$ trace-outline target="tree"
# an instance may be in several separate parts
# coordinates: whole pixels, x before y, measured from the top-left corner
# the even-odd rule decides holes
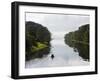
[[[46,47],[50,45],[51,35],[48,29],[40,24],[33,22],[26,22],[25,26],[26,28],[26,36],[25,34],[26,40],[26,54],[30,54],[37,50],[44,49],[42,48]]]
[[[65,35],[65,42],[70,41],[79,41],[87,43],[89,43],[89,24],[84,25],[80,26],[78,30],[71,32],[69,32],[69,33]]]

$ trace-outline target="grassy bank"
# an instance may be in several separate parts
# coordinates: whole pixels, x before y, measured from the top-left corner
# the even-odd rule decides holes
[[[32,46],[31,50],[32,52],[36,52],[45,48],[48,47],[46,44],[39,42],[35,43],[38,45],[36,46]]]

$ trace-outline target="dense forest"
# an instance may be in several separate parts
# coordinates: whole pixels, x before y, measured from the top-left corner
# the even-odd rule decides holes
[[[65,42],[70,41],[71,41],[75,42],[73,41],[85,44],[89,44],[89,24],[87,24],[85,25],[80,26],[78,30],[71,32],[69,32],[69,33],[65,35]]]
[[[71,47],[73,47],[75,52],[77,52],[78,51],[80,56],[85,60],[88,60],[89,62],[89,24],[84,25],[80,26],[78,30],[71,32],[69,32],[69,33],[65,35],[65,43]]]
[[[33,58],[36,57],[42,57],[44,53],[45,55],[48,51],[49,53],[50,48],[49,50],[50,46],[51,35],[48,29],[42,25],[34,22],[26,22],[25,27],[26,25],[26,36],[25,34],[26,38],[26,60],[29,60],[32,56]]]

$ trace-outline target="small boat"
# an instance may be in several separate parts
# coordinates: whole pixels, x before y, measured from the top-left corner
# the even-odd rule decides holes
[[[52,60],[54,57],[53,53],[51,56]]]

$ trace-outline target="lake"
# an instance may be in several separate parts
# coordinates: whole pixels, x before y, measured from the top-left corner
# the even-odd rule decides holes
[[[75,48],[70,46],[70,45],[65,44],[64,39],[65,34],[62,35],[64,36],[56,36],[52,34],[51,46],[50,53],[47,55],[45,55],[41,58],[37,58],[29,60],[25,62],[25,68],[33,68],[37,67],[35,68],[40,67],[55,67],[70,66],[82,66],[89,65],[89,57],[88,59],[89,55],[88,57],[89,54],[86,53],[89,53],[85,51],[86,49],[88,52],[87,47],[85,44],[85,50],[84,47],[84,46],[79,44],[76,44],[79,46]],[[53,54],[54,58],[51,57]],[[85,54],[82,54],[83,53]]]

